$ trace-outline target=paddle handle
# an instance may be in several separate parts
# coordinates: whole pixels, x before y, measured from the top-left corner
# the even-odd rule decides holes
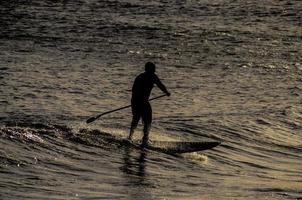
[[[124,109],[131,107],[131,105],[129,105],[119,108],[109,111],[102,113],[96,116],[97,117],[92,117],[87,120],[86,123],[90,123],[94,121],[100,117],[107,114],[118,111]],[[167,96],[167,94],[163,94],[165,95],[161,95],[150,99],[148,100],[151,101],[162,97]]]

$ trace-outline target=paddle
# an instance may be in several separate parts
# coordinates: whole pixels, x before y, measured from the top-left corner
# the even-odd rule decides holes
[[[86,123],[90,123],[94,121],[100,117],[107,114],[117,111],[127,108],[131,107],[131,105],[129,105],[119,108],[109,111],[105,112],[100,114],[95,117],[92,117],[87,120]],[[168,95],[165,94],[163,95],[162,95],[149,99],[149,101],[150,101],[163,97]]]

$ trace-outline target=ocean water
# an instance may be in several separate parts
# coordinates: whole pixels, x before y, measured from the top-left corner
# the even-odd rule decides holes
[[[159,199],[183,199],[187,200],[220,199],[302,199],[302,0],[265,0],[261,1],[243,0],[156,0],[152,1],[128,0],[60,0],[56,1],[42,0],[0,1],[0,194],[0,199]],[[222,141],[221,145],[211,150],[183,155],[173,156],[151,151],[144,152],[106,139],[106,133],[118,138],[126,138],[131,120],[131,110],[127,109],[106,115],[91,124],[84,123],[91,116],[130,104],[132,82],[135,76],[142,72],[146,61],[154,61],[157,66],[157,73],[172,95],[152,101],[154,120],[150,136],[151,140],[196,141],[211,140]],[[142,136],[140,124],[135,136],[139,140]],[[154,87],[152,96],[159,96],[161,91]]]

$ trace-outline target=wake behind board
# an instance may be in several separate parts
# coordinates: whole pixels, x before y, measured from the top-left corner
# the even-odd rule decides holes
[[[211,149],[221,144],[220,142],[204,141],[206,142],[187,142],[169,141],[152,141],[148,146],[144,147],[144,148],[149,150],[161,152],[169,154],[174,154],[189,153],[201,151]],[[140,144],[135,143],[132,143],[128,141],[126,143],[130,144],[137,148],[144,149],[138,145]]]

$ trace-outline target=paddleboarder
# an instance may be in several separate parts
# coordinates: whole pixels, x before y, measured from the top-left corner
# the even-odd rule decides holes
[[[134,132],[137,126],[140,119],[142,119],[144,126],[143,131],[144,135],[143,137],[141,146],[145,146],[148,144],[149,136],[152,120],[152,109],[149,100],[150,94],[153,88],[154,84],[156,84],[168,97],[170,94],[163,83],[162,83],[158,77],[155,73],[155,68],[156,68],[155,64],[151,62],[147,62],[145,65],[145,72],[140,74],[135,78],[134,83],[132,89],[132,96],[131,101],[132,115],[133,115],[130,129],[130,133],[128,139],[131,140]]]

